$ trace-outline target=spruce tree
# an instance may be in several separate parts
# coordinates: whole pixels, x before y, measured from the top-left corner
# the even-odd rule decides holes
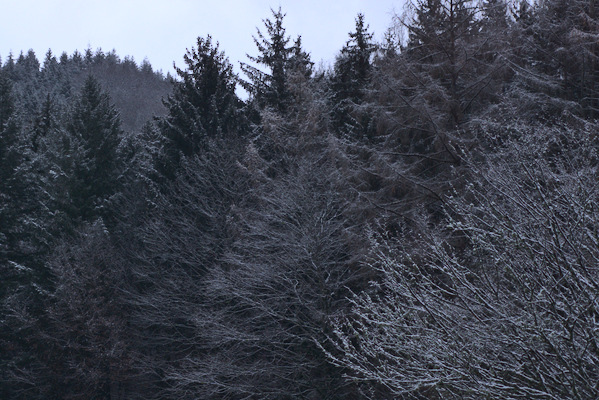
[[[17,117],[15,100],[12,91],[12,84],[4,75],[0,73],[0,264],[4,264],[10,261],[19,262],[20,249],[19,249],[22,238],[20,234],[21,228],[20,221],[22,217],[20,207],[25,199],[25,188],[20,176],[21,168],[24,161],[24,150],[20,141],[21,128]]]
[[[364,90],[369,81],[370,74],[372,69],[372,56],[375,50],[372,33],[368,32],[368,26],[365,22],[364,15],[360,13],[356,18],[355,31],[348,34],[350,38],[337,58],[334,67],[334,75],[331,82],[333,109],[333,119],[338,128],[346,128],[348,124],[351,129],[357,129],[364,121],[359,121],[351,116],[352,110],[355,106],[361,103],[364,97]]]
[[[522,45],[527,62],[523,64],[530,75],[531,89],[541,91],[552,97],[574,102],[586,117],[595,118],[599,112],[599,88],[596,83],[599,79],[599,48],[597,44],[599,37],[599,17],[596,10],[595,0],[546,0],[537,4],[533,9],[532,18],[521,20],[522,32],[526,35]],[[581,112],[563,102],[553,110],[557,114],[560,108],[569,108],[571,112],[577,113]],[[538,75],[542,76],[540,85],[533,79]],[[554,117],[547,115],[550,119]]]
[[[416,4],[416,14],[414,20],[406,25],[409,31],[409,39],[407,51],[410,55],[411,67],[415,73],[424,73],[438,82],[447,97],[448,119],[446,123],[453,127],[457,126],[463,122],[464,113],[472,100],[471,93],[478,93],[471,88],[472,80],[468,73],[472,71],[476,64],[475,56],[478,49],[474,39],[480,23],[476,18],[477,9],[472,0],[418,0]]]
[[[357,102],[361,99],[363,94],[362,89],[367,82],[372,68],[371,60],[375,49],[373,41],[373,34],[368,31],[368,25],[365,24],[364,15],[360,13],[356,18],[355,32],[348,33],[350,38],[337,58],[335,64],[335,75],[333,81],[333,89],[337,98],[341,100],[345,99]]]
[[[242,129],[241,101],[235,92],[237,78],[230,63],[223,52],[219,51],[218,43],[213,44],[211,36],[197,39],[197,47],[187,51],[184,57],[186,68],[176,68],[176,72],[181,79],[175,86],[173,92],[164,103],[168,112],[167,116],[159,120],[158,124],[164,140],[163,151],[157,166],[160,173],[170,179],[174,178],[183,157],[189,157],[208,151],[211,141],[226,138],[230,139],[240,134]]]
[[[63,205],[67,216],[73,221],[92,221],[100,217],[110,219],[114,212],[112,208],[115,197],[120,192],[120,175],[122,168],[119,152],[119,145],[123,136],[119,114],[111,103],[108,94],[103,91],[98,81],[90,75],[85,82],[80,94],[71,111],[67,125],[62,158],[61,162],[66,163],[64,170],[68,171],[67,184],[67,190],[69,197],[68,203]]]
[[[294,42],[288,64],[290,72],[295,74],[300,75],[306,80],[311,78],[314,71],[313,70],[314,63],[311,61],[310,54],[303,49],[302,44],[301,36],[298,36]]]
[[[19,129],[13,116],[15,108],[12,93],[12,86],[9,80],[2,74],[0,77],[0,268],[5,268],[10,260],[14,257],[14,248],[16,240],[14,236],[14,230],[17,224],[16,221],[17,217],[13,209],[14,205],[14,185],[18,183],[15,179],[15,172],[20,163],[20,154],[17,150],[17,137]]]
[[[271,10],[274,19],[263,20],[267,33],[263,33],[258,29],[254,40],[259,52],[258,56],[247,56],[253,62],[266,68],[264,69],[244,63],[240,65],[248,80],[242,82],[243,87],[247,90],[259,109],[269,108],[283,114],[289,107],[292,95],[288,85],[288,76],[293,67],[297,67],[298,56],[303,53],[304,57],[303,66],[309,65],[309,61],[305,62],[306,55],[301,49],[301,40],[297,40],[294,44],[290,44],[291,39],[286,33],[283,23],[285,15],[279,7],[278,11]]]
[[[40,313],[43,308],[43,299],[51,283],[50,275],[44,263],[48,251],[47,220],[47,212],[42,203],[42,189],[40,175],[37,170],[35,155],[31,150],[28,132],[21,124],[17,101],[12,92],[12,84],[4,74],[0,71],[0,273],[1,279],[0,288],[0,398],[14,398],[15,390],[20,390],[28,386],[27,382],[34,381],[33,364],[39,343],[34,343]]]

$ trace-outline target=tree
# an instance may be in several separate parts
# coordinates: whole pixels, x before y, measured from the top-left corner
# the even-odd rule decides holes
[[[50,135],[52,130],[56,128],[57,123],[55,113],[56,106],[53,98],[48,94],[39,111],[34,121],[32,129],[31,147],[33,151],[37,153],[40,148],[40,142],[42,141]]]
[[[135,282],[128,295],[135,309],[135,328],[138,333],[137,350],[144,355],[137,362],[140,375],[156,398],[186,398],[199,395],[200,390],[189,391],[189,386],[195,386],[196,382],[186,384],[183,370],[188,371],[188,360],[205,359],[221,350],[211,346],[209,337],[213,334],[208,310],[213,306],[206,297],[206,276],[219,267],[223,256],[228,250],[237,229],[233,216],[233,210],[245,202],[248,177],[238,166],[238,154],[246,145],[242,142],[230,142],[220,139],[210,143],[206,152],[182,160],[175,180],[165,182],[163,188],[152,199],[152,206],[141,219],[139,226],[131,227],[134,233],[127,247],[134,260],[130,270]],[[195,367],[196,374],[207,374],[208,370]]]
[[[247,55],[251,61],[265,67],[266,71],[258,67],[244,63],[240,64],[249,81],[242,81],[243,88],[249,92],[250,96],[256,103],[259,109],[270,108],[274,111],[284,113],[288,108],[291,102],[291,93],[288,80],[290,72],[298,68],[303,68],[304,72],[308,72],[311,64],[307,55],[301,48],[301,40],[298,38],[293,45],[289,45],[290,37],[286,35],[286,31],[283,25],[285,15],[280,8],[276,12],[271,9],[274,20],[267,19],[263,20],[267,33],[263,34],[258,28],[254,41],[260,54],[256,56]]]
[[[591,117],[596,114],[599,105],[598,100],[596,82],[598,78],[598,67],[597,60],[599,53],[596,43],[599,33],[599,17],[596,12],[595,1],[581,0],[572,1],[556,0],[548,0],[539,3],[534,9],[532,17],[522,21],[526,50],[524,54],[530,58],[525,67],[532,76],[542,76],[546,83],[539,82],[531,88],[553,97],[575,102],[584,114]]]
[[[45,203],[44,186],[40,171],[41,160],[31,148],[33,135],[23,128],[12,92],[12,86],[4,73],[0,73],[0,272],[3,278],[0,288],[0,354],[1,395],[9,399],[21,395],[26,396],[28,392],[38,381],[40,371],[38,342],[39,318],[43,311],[44,301],[51,286],[52,275],[44,262],[50,248],[51,239],[49,233],[50,213]]]
[[[18,144],[18,136],[21,130],[16,121],[14,101],[12,94],[12,86],[2,70],[0,74],[0,272],[3,277],[0,287],[0,312],[3,316],[0,328],[0,348],[2,356],[0,358],[0,375],[3,382],[8,382],[11,369],[11,362],[19,356],[12,351],[13,331],[6,322],[8,314],[7,300],[16,288],[22,275],[19,270],[21,260],[19,243],[22,239],[19,229],[21,215],[18,201],[22,200],[17,171],[22,161],[21,153]],[[8,383],[0,385],[0,393],[4,396],[10,395],[13,388]]]
[[[0,180],[2,187],[1,193],[6,197],[10,191],[10,185],[15,183],[13,176],[21,160],[21,155],[17,148],[20,130],[15,113],[15,103],[12,92],[12,85],[3,73],[0,77],[0,176]]]
[[[34,219],[39,208],[37,193],[38,184],[31,168],[31,156],[26,137],[21,125],[12,91],[12,84],[4,75],[0,73],[0,221],[0,265],[8,262],[23,263],[35,254],[37,250],[33,243],[30,230],[35,223]]]
[[[359,14],[356,18],[356,32],[350,32],[348,41],[342,49],[335,62],[334,73],[331,83],[333,110],[333,119],[339,128],[343,129],[354,125],[356,129],[362,125],[362,130],[366,129],[367,120],[361,121],[352,110],[361,104],[365,95],[364,91],[370,81],[370,74],[372,70],[372,57],[376,48],[372,40],[373,36],[369,31],[364,19],[364,14]]]
[[[332,79],[331,87],[333,91],[333,96],[332,100],[335,108],[335,118],[341,123],[344,115],[348,114],[350,104],[359,104],[364,96],[364,89],[369,81],[372,65],[372,57],[375,50],[375,46],[373,42],[373,34],[368,32],[368,27],[365,23],[364,19],[364,15],[360,13],[356,18],[355,32],[348,33],[350,38],[341,51],[336,60],[334,67],[334,75]]]
[[[108,94],[104,92],[96,79],[89,75],[70,113],[64,138],[62,153],[58,155],[58,160],[66,174],[66,190],[69,198],[59,206],[73,222],[84,221],[91,222],[98,218],[103,218],[107,224],[111,224],[114,211],[111,206],[121,189],[121,173],[123,168],[119,153],[119,148],[123,135],[120,125],[119,114],[111,103]]]
[[[210,35],[205,39],[197,38],[197,49],[188,50],[184,58],[186,69],[175,69],[182,80],[175,85],[173,94],[164,102],[169,114],[159,121],[159,126],[165,141],[163,158],[159,161],[161,173],[172,179],[183,157],[191,157],[207,151],[213,140],[225,138],[232,139],[242,135],[243,125],[243,118],[241,114],[241,102],[235,92],[237,78],[227,58],[218,48],[218,43],[214,46]]]
[[[597,331],[599,272],[596,267],[598,258],[595,177],[597,173],[596,139],[588,137],[595,125],[571,127],[535,127],[515,124],[507,128],[513,133],[491,154],[469,158],[472,176],[468,188],[448,198],[448,212],[452,217],[444,228],[426,232],[414,239],[407,236],[396,243],[379,243],[372,267],[383,273],[384,279],[354,299],[354,316],[339,322],[332,338],[345,355],[331,358],[341,365],[351,368],[355,379],[384,387],[386,393],[402,398],[501,398],[576,399],[597,397],[599,342]]]
[[[469,120],[468,115],[483,107],[493,100],[494,80],[502,69],[501,55],[493,46],[489,47],[486,43],[496,43],[496,35],[487,37],[480,33],[479,8],[470,0],[424,0],[409,3],[412,14],[407,14],[398,20],[409,36],[403,52],[399,56],[381,59],[377,66],[378,71],[373,90],[379,104],[384,106],[380,110],[379,129],[396,131],[389,138],[401,144],[404,149],[411,153],[417,152],[435,154],[443,151],[449,162],[456,162],[459,156],[452,150],[447,136],[451,132],[462,129]],[[389,113],[393,109],[398,111]]]
[[[48,370],[43,378],[47,391],[43,395],[54,398],[77,399],[82,398],[107,399],[125,399],[130,392],[133,377],[132,332],[130,318],[131,310],[124,298],[128,281],[125,262],[101,221],[81,228],[74,237],[65,240],[59,244],[48,261],[55,277],[55,288],[47,305],[47,325],[39,335],[44,342],[43,349]]]
[[[443,193],[450,190],[459,174],[451,175],[452,168],[460,168],[462,156],[476,144],[477,117],[500,99],[502,73],[506,64],[493,36],[482,36],[480,10],[475,2],[463,0],[425,0],[410,2],[406,14],[397,19],[398,28],[407,32],[407,41],[401,44],[401,52],[383,52],[375,60],[367,95],[359,109],[372,125],[368,145],[356,143],[356,158],[364,167],[362,187],[367,188],[365,195],[381,208],[394,215],[409,218],[418,205],[425,204],[436,220],[443,219]]]
[[[254,189],[247,194],[247,203],[236,206],[227,217],[233,236],[216,264],[208,270],[202,285],[203,306],[193,308],[194,336],[199,351],[189,353],[168,375],[178,393],[196,393],[204,398],[252,398],[275,399],[314,398],[345,398],[350,392],[342,377],[343,371],[330,365],[314,341],[326,332],[329,318],[343,310],[345,294],[364,278],[354,267],[352,225],[342,216],[348,201],[338,194],[337,179],[333,166],[309,155],[288,174],[272,179],[257,173],[247,176]],[[253,159],[246,167],[262,169],[260,160]]]

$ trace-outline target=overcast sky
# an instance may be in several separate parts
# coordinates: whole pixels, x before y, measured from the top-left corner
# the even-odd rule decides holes
[[[182,58],[187,48],[195,45],[196,37],[211,34],[235,66],[241,61],[247,61],[246,54],[255,55],[256,49],[252,39],[258,26],[264,32],[262,20],[271,16],[270,9],[281,7],[286,14],[285,27],[292,37],[301,34],[304,47],[311,55],[314,62],[330,63],[348,38],[348,33],[354,30],[356,13],[363,12],[376,40],[381,40],[385,31],[390,25],[394,11],[402,12],[403,0],[156,0],[0,0],[2,19],[0,23],[0,55],[4,63],[10,51],[16,56],[32,48],[41,63],[48,48],[58,57],[64,50],[70,55],[76,49],[82,52],[89,47],[107,52],[115,49],[120,57],[133,56],[139,64],[146,56],[156,70],[172,71],[173,61],[182,66]]]

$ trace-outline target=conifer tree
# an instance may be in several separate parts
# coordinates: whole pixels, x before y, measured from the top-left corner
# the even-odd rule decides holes
[[[368,26],[365,22],[364,15],[360,13],[356,18],[356,22],[355,31],[348,34],[350,38],[343,48],[335,63],[335,77],[333,83],[333,89],[338,99],[346,99],[356,102],[360,100],[362,96],[362,89],[367,82],[372,67],[371,60],[375,47],[373,40],[373,34],[368,31]]]
[[[355,31],[348,34],[350,38],[337,58],[334,67],[334,75],[331,83],[333,107],[333,118],[339,128],[343,128],[348,124],[353,125],[356,129],[361,123],[351,116],[352,108],[361,103],[364,97],[364,88],[368,83],[372,67],[372,56],[375,50],[375,45],[373,41],[373,34],[368,31],[368,26],[365,22],[364,15],[360,13],[356,18]]]
[[[303,54],[303,67],[309,65],[309,61],[301,48],[301,39],[296,40],[294,44],[290,44],[291,39],[286,33],[283,23],[285,15],[279,7],[278,11],[271,10],[274,20],[268,19],[263,20],[267,33],[263,33],[258,29],[254,40],[259,52],[258,56],[247,56],[251,61],[265,67],[266,71],[243,62],[240,66],[249,80],[241,82],[244,87],[260,109],[267,108],[283,113],[288,109],[291,98],[291,94],[288,84],[288,76],[293,67],[297,67],[296,63],[299,55]]]
[[[190,157],[208,150],[211,141],[224,138],[231,138],[241,133],[242,127],[241,102],[235,92],[237,78],[230,63],[223,52],[219,51],[218,43],[213,44],[211,36],[197,39],[197,47],[187,51],[184,60],[186,65],[185,69],[176,68],[176,72],[181,79],[176,85],[173,92],[164,102],[169,114],[158,122],[164,141],[163,153],[158,166],[159,171],[168,178],[174,178],[182,157]]]
[[[56,119],[54,115],[55,107],[54,100],[48,93],[45,100],[42,104],[39,112],[35,118],[33,123],[31,140],[32,150],[35,152],[39,151],[40,141],[47,137],[51,130],[56,124]]]
[[[416,72],[424,72],[438,81],[448,97],[449,125],[456,126],[463,122],[463,116],[470,98],[467,94],[470,83],[465,75],[474,62],[470,52],[466,52],[466,60],[463,55],[467,46],[475,49],[473,38],[477,31],[478,22],[475,17],[477,12],[475,4],[470,0],[418,0],[416,7],[416,13],[414,21],[408,24],[409,36],[407,51],[412,54],[413,61],[410,66],[416,67]]]
[[[12,95],[12,86],[9,80],[2,74],[0,77],[0,222],[0,266],[4,266],[14,255],[14,244],[17,240],[14,236],[14,230],[17,224],[16,221],[17,216],[12,209],[14,206],[14,200],[15,185],[19,183],[15,178],[15,172],[19,165],[21,160],[21,156],[17,146],[19,128],[14,117],[15,107]]]
[[[4,75],[0,73],[0,265],[9,262],[23,262],[20,258],[24,251],[21,247],[23,239],[21,222],[23,217],[22,208],[28,199],[26,195],[27,189],[26,185],[22,178],[23,166],[25,162],[25,149],[20,139],[21,129],[18,119],[15,101],[12,91],[12,84]]]
[[[294,42],[291,53],[290,58],[288,63],[290,71],[302,76],[303,78],[308,79],[312,77],[314,63],[312,62],[309,54],[303,49],[302,44],[301,36],[298,36]]]
[[[123,133],[120,126],[121,122],[118,113],[110,101],[108,94],[104,92],[96,79],[90,75],[85,82],[80,95],[73,107],[66,128],[65,146],[60,162],[65,163],[63,170],[67,171],[67,190],[69,197],[68,203],[62,205],[68,217],[74,221],[92,221],[99,217],[110,218],[113,213],[111,204],[120,189],[120,174],[122,167],[119,155],[119,145],[122,139]]]
[[[14,79],[15,73],[15,62],[14,57],[12,52],[10,52],[6,61],[2,67],[2,69],[5,74],[6,78],[10,79]]]
[[[532,13],[532,17],[521,21],[525,62],[522,63],[529,74],[529,88],[541,92],[552,97],[574,102],[585,116],[595,117],[599,111],[599,88],[596,83],[599,78],[599,49],[596,43],[599,39],[599,18],[594,0],[546,0],[538,3]],[[562,102],[560,108],[567,108],[576,113],[580,112]],[[540,74],[543,78],[535,80]]]
[[[32,361],[35,357],[34,338],[37,327],[37,318],[43,308],[42,302],[50,283],[50,275],[44,263],[49,248],[46,229],[48,220],[47,211],[42,204],[42,192],[40,175],[37,170],[35,157],[30,148],[30,136],[21,123],[16,100],[12,92],[12,84],[4,74],[0,71],[0,275],[2,279],[0,285],[0,357],[0,397],[13,399],[14,391],[23,388],[23,383],[34,374],[29,375],[34,367]]]
[[[411,13],[399,19],[399,24],[408,32],[408,40],[400,56],[384,58],[378,62],[378,72],[373,89],[382,118],[378,122],[380,129],[392,123],[394,134],[388,137],[410,153],[441,154],[448,162],[459,163],[459,155],[452,147],[448,135],[457,130],[463,129],[474,111],[482,108],[491,101],[495,87],[492,83],[500,66],[501,57],[491,51],[485,44],[494,41],[493,37],[486,38],[480,33],[482,21],[478,18],[479,8],[473,0],[418,0],[410,3]]]

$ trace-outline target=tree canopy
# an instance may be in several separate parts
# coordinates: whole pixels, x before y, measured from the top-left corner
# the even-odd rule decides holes
[[[597,77],[597,16],[594,1],[412,0],[392,21],[384,43],[378,43],[361,13],[330,68],[315,66],[300,37],[289,37],[280,7],[261,22],[241,78],[211,35],[197,38],[172,77],[156,72],[150,63],[92,49],[61,54],[48,51],[40,63],[33,50],[6,57],[0,69],[0,399],[279,399],[436,399],[599,399],[599,261]]]

